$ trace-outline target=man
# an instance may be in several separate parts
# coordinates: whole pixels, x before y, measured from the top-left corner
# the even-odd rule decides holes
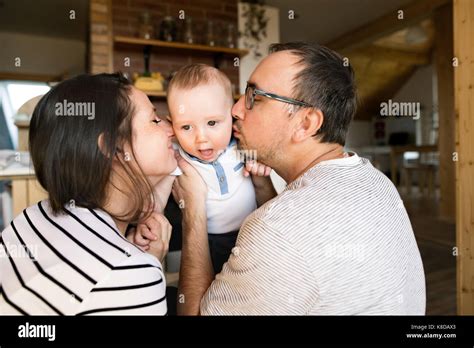
[[[178,161],[184,173],[175,183],[173,194],[184,201],[183,218],[183,243],[178,304],[178,313],[188,315],[271,314],[305,315],[396,315],[425,313],[425,282],[422,262],[406,210],[394,185],[365,159],[344,151],[345,136],[356,109],[356,91],[353,71],[338,54],[322,46],[300,43],[274,44],[270,53],[257,67],[249,79],[246,92],[233,107],[235,135],[242,150],[257,150],[258,161],[273,168],[288,184],[285,190],[248,216],[241,227],[236,245],[222,271],[214,277],[207,244],[205,199],[206,187],[198,175],[182,160]]]

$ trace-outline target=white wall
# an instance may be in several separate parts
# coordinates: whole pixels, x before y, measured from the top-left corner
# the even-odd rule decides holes
[[[424,144],[428,143],[428,139],[422,139],[421,129],[428,130],[432,126],[434,106],[433,89],[433,65],[422,67],[421,66],[400,90],[391,100],[398,102],[419,102],[421,105],[421,115],[419,120],[414,120],[409,117],[385,117],[387,140],[390,132],[407,132],[417,134],[416,140],[417,144]]]
[[[243,93],[245,89],[246,83],[251,74],[260,61],[267,55],[269,46],[271,44],[280,42],[279,9],[274,7],[265,6],[265,16],[269,19],[267,25],[267,37],[260,42],[259,52],[262,56],[259,58],[255,58],[253,52],[249,52],[249,54],[242,58],[240,62],[240,69],[239,73],[240,85],[240,93]],[[238,4],[238,27],[241,33],[244,29],[245,19],[242,14],[245,4],[240,2]],[[239,38],[238,44],[239,48],[246,49],[243,38]]]
[[[69,76],[85,72],[86,54],[86,45],[85,41],[31,35],[11,32],[0,32],[0,45],[2,54],[0,54],[0,72],[10,72],[51,75],[61,75],[66,73]],[[21,66],[16,68],[15,63],[15,57],[21,58]]]
[[[265,14],[268,18],[267,29],[267,37],[263,40],[260,43],[259,51],[261,55],[260,59],[255,57],[252,51],[246,56],[241,59],[239,72],[240,88],[240,93],[244,93],[246,84],[248,79],[259,62],[267,55],[269,46],[271,44],[280,42],[279,10],[278,8],[267,6],[265,6]],[[284,189],[286,185],[285,181],[272,170],[271,177],[272,181],[278,193]],[[243,32],[245,20],[242,15],[245,4],[238,2],[238,23],[239,31]],[[245,49],[243,38],[239,38],[238,47]]]

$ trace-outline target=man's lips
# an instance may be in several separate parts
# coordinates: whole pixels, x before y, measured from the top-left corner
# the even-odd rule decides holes
[[[241,134],[240,130],[234,125],[232,128],[233,128],[234,134],[235,135]]]

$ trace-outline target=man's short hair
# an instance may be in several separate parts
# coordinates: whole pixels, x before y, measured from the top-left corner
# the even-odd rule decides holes
[[[323,124],[315,135],[324,143],[336,143],[344,145],[347,131],[357,109],[357,96],[353,69],[339,54],[322,45],[300,42],[274,44],[270,46],[270,53],[288,50],[299,58],[298,64],[302,65],[302,70],[294,77],[293,98],[306,102],[321,110],[324,116]]]
[[[188,90],[193,88],[213,82],[217,82],[221,84],[228,94],[230,99],[232,100],[232,87],[231,82],[227,76],[221,71],[209,65],[197,63],[192,63],[182,67],[175,73],[168,86],[168,95],[175,88],[184,89]]]

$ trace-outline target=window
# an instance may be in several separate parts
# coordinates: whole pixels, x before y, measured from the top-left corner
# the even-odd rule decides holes
[[[29,100],[37,96],[42,95],[48,92],[50,88],[46,83],[42,82],[7,81],[0,81],[0,107],[2,107],[8,132],[4,131],[0,132],[0,137],[10,137],[13,147],[16,149],[18,145],[18,130],[14,123],[16,119],[28,120],[29,114],[18,114],[18,111],[23,104]]]

